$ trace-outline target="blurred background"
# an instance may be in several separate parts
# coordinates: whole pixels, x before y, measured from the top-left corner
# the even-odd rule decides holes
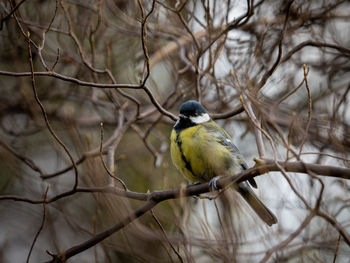
[[[186,182],[171,163],[169,151],[169,136],[181,103],[189,99],[199,100],[219,124],[226,129],[250,166],[254,165],[253,157],[258,157],[256,124],[264,131],[263,140],[268,158],[289,161],[301,160],[306,162],[350,168],[350,94],[350,5],[348,1],[283,1],[275,0],[247,1],[173,0],[167,1],[81,0],[7,0],[0,2],[0,262],[43,262],[51,259],[47,252],[58,253],[83,242],[117,223],[144,203],[103,192],[78,192],[75,187],[123,187],[121,180],[130,191],[141,192],[178,188]],[[69,262],[349,262],[350,248],[329,221],[317,216],[305,221],[316,204],[346,231],[350,234],[350,184],[346,180],[324,177],[315,178],[313,174],[283,174],[275,172],[256,177],[259,187],[255,192],[277,216],[280,223],[271,227],[266,226],[237,194],[232,193],[230,210],[217,201],[190,197],[166,201],[94,247],[70,258]],[[248,106],[257,118],[255,124],[245,110]]]

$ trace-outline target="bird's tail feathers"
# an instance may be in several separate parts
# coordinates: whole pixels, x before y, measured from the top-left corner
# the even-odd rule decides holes
[[[243,182],[238,185],[238,190],[239,192],[247,202],[250,206],[263,221],[270,226],[277,223],[278,221],[276,217],[270,210],[270,209],[265,206],[262,202],[255,194],[251,188],[246,182]]]

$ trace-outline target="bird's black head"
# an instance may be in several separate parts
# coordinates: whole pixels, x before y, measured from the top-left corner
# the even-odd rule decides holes
[[[194,100],[189,100],[181,105],[180,108],[180,117],[188,118],[193,117],[199,116],[207,113],[207,112],[203,106],[198,102]]]
[[[210,119],[209,115],[203,106],[198,102],[193,100],[189,100],[181,105],[180,108],[179,120],[176,123],[174,127],[175,131],[179,131],[199,124],[209,121]]]

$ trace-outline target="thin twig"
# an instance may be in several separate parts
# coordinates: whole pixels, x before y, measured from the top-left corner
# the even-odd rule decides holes
[[[109,169],[106,164],[104,160],[102,152],[103,146],[103,141],[104,135],[103,128],[103,124],[101,121],[100,126],[100,134],[101,138],[100,143],[100,158],[105,169],[110,177],[118,181],[123,187],[126,192],[128,190],[125,183],[119,178],[114,175]]]
[[[82,252],[86,250],[99,243],[114,233],[121,229],[153,208],[157,203],[151,199],[146,203],[136,210],[131,214],[126,217],[120,222],[114,225],[108,229],[96,235],[92,238],[82,243],[71,248],[56,255],[50,252],[53,258],[52,260],[47,262],[54,263],[62,263],[73,256]]]
[[[312,101],[311,92],[308,83],[307,76],[309,72],[309,67],[304,64],[303,66],[304,78],[305,87],[307,91],[308,97],[308,116],[305,131],[305,135],[304,135],[300,145],[299,155],[298,153],[297,159],[300,159],[300,156],[302,152],[302,150],[308,136],[308,133],[311,122],[312,112]]]
[[[10,16],[16,12],[16,10],[27,0],[23,0],[21,1],[14,7],[12,9],[5,17],[1,18],[0,25],[0,31],[1,31],[3,27],[3,23],[8,19],[9,19]]]
[[[180,261],[181,262],[183,263],[184,261],[181,255],[180,254],[175,248],[169,239],[165,230],[160,222],[156,216],[152,208],[150,211],[152,216],[160,228],[165,238],[172,249],[177,256]]]
[[[300,225],[288,238],[281,242],[277,245],[267,251],[265,256],[260,262],[260,263],[264,263],[268,261],[273,254],[274,253],[280,250],[285,247],[300,234],[303,229],[308,226],[311,221],[314,217],[315,215],[314,213],[310,213],[304,220]]]
[[[267,81],[275,71],[280,63],[281,62],[282,54],[282,45],[287,28],[288,21],[292,4],[295,1],[293,0],[289,0],[287,4],[285,20],[284,21],[283,28],[282,28],[278,42],[279,42],[278,47],[278,52],[277,57],[274,63],[270,69],[265,73],[261,80],[258,84],[257,89],[259,90],[265,85]]]
[[[83,81],[76,78],[70,77],[54,72],[48,71],[50,72],[33,72],[34,76],[47,76],[56,78],[65,81],[71,82],[81,86],[110,89],[118,88],[119,89],[143,89],[146,93],[155,107],[159,110],[158,111],[172,120],[174,121],[178,120],[176,116],[170,112],[164,109],[155,98],[153,94],[147,86],[143,86],[138,84],[120,84],[98,83]],[[31,76],[32,72],[23,72],[19,73],[6,71],[0,71],[0,75],[3,75],[17,77],[26,77]]]
[[[50,185],[47,185],[46,191],[45,191],[43,199],[45,201],[42,204],[43,208],[43,212],[42,219],[40,226],[34,238],[29,251],[27,258],[26,263],[28,263],[33,249],[36,242],[44,226],[46,217],[46,199],[48,191],[50,187]]]
[[[147,29],[146,24],[148,19],[153,12],[155,8],[155,0],[152,1],[152,6],[150,11],[145,15],[145,12],[143,6],[141,2],[143,0],[138,0],[138,2],[141,12],[142,17],[141,26],[141,40],[143,52],[145,58],[146,68],[146,76],[143,78],[141,86],[145,86],[145,84],[150,74],[150,68],[149,55],[147,45],[147,37],[146,32],[147,34]]]
[[[44,174],[42,170],[37,166],[33,160],[26,156],[19,153],[9,145],[7,143],[0,139],[0,145],[16,157],[33,170],[37,172],[41,175],[43,175]]]
[[[341,235],[339,234],[338,238],[335,252],[333,260],[333,263],[336,263],[336,261],[340,245]]]
[[[260,158],[264,158],[266,156],[266,152],[265,147],[262,136],[262,130],[261,123],[257,118],[252,108],[251,103],[242,96],[241,97],[240,96],[241,100],[244,109],[248,112],[249,112],[248,116],[252,118],[250,120],[255,124],[254,127],[254,132],[256,140],[257,146],[258,151]]]
[[[31,72],[31,80],[32,88],[34,95],[36,101],[40,108],[45,121],[45,123],[47,127],[51,134],[54,138],[64,150],[68,156],[73,166],[73,167],[75,174],[75,181],[73,187],[74,190],[78,185],[78,170],[73,157],[72,156],[69,150],[65,144],[63,142],[56,134],[51,126],[46,112],[44,107],[39,98],[36,90],[35,83],[34,69],[32,55],[30,38],[30,34],[28,31],[27,36],[28,46],[29,56],[29,60]]]

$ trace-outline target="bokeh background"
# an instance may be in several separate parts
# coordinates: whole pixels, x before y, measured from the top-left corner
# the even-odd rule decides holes
[[[48,252],[56,254],[89,239],[98,233],[119,222],[143,203],[108,193],[76,191],[75,186],[90,188],[123,187],[120,181],[111,177],[109,173],[120,179],[130,191],[141,192],[179,188],[185,181],[171,163],[169,152],[169,136],[181,103],[189,99],[199,100],[218,123],[226,129],[250,166],[254,165],[253,157],[259,157],[258,147],[259,127],[264,131],[262,136],[267,158],[288,161],[301,160],[305,162],[349,168],[350,138],[349,92],[350,88],[350,5],[348,1],[283,1],[275,0],[247,1],[173,0],[168,1],[80,0],[9,0],[0,2],[1,27],[0,44],[0,262],[41,262],[51,260]],[[278,217],[279,223],[271,227],[266,226],[237,194],[232,191],[229,208],[216,200],[185,198],[166,201],[97,245],[71,258],[67,262],[341,262],[349,262],[350,248],[330,222],[337,222],[346,233],[350,233],[350,185],[347,180],[323,177],[317,179],[312,173],[283,175],[276,172],[259,176],[257,194]],[[332,220],[315,215],[308,223],[304,221],[319,201],[320,207]],[[247,109],[256,116],[256,122],[246,113]],[[75,173],[71,158],[77,163]],[[42,200],[50,201],[43,206]]]

